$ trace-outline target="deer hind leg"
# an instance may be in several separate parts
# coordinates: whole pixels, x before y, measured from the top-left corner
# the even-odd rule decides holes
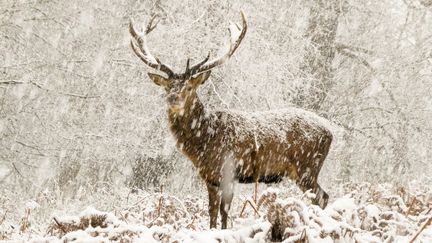
[[[315,169],[315,173],[311,174],[306,174],[308,175],[303,174],[297,184],[303,192],[310,190],[315,194],[315,198],[312,199],[312,204],[320,206],[323,210],[326,207],[329,199],[329,195],[321,188],[317,181],[319,172],[324,161],[324,158],[320,158],[322,159],[317,160],[317,166]]]
[[[220,209],[222,229],[226,229],[227,227],[228,212],[229,212],[231,204],[233,197],[233,185],[229,185],[228,188],[224,188],[222,191]]]
[[[327,193],[322,189],[318,183],[311,183],[308,178],[307,182],[306,180],[301,181],[297,183],[300,189],[304,192],[311,190],[316,196],[312,200],[312,204],[320,206],[323,210],[327,205],[329,197]]]
[[[219,191],[219,187],[209,184],[207,184],[207,187],[209,199],[209,208],[210,224],[210,228],[216,228],[217,224],[217,218],[219,209],[220,201],[220,197],[218,193]]]
[[[314,176],[316,184],[313,191],[316,195],[315,199],[311,201],[313,202],[312,203],[319,206],[323,209],[327,206],[329,198],[329,196],[320,186],[317,181],[319,173],[329,152],[330,147],[332,140],[332,136],[330,132],[329,131],[326,137],[324,137],[321,147],[322,154],[321,155],[317,160],[317,164],[316,173]]]
[[[323,209],[327,206],[329,198],[329,195],[321,188],[319,184],[317,184],[317,185],[313,191],[314,192],[316,196],[312,201],[312,203],[319,206]]]
[[[315,185],[313,189],[313,193],[314,192],[316,196],[312,201],[312,203],[319,206],[323,209],[327,206],[329,198],[329,196],[320,186],[317,181],[318,180],[318,176],[321,169],[328,154],[331,142],[331,135],[323,145],[323,149],[322,150],[323,152],[319,158],[317,158],[317,166],[315,175],[313,177],[315,181]]]

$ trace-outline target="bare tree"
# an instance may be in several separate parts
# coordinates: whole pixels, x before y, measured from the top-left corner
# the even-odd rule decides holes
[[[301,90],[295,101],[300,106],[314,110],[319,110],[329,91],[333,86],[333,79],[334,75],[332,65],[336,52],[336,37],[341,5],[343,1],[339,0],[317,0],[310,3],[310,9],[308,21],[308,26],[304,37],[309,40],[304,57],[300,67],[301,72],[301,76],[305,78],[310,87]]]

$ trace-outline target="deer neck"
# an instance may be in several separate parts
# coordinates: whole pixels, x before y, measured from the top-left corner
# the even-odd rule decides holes
[[[203,128],[206,121],[205,111],[204,106],[199,99],[196,95],[193,100],[188,104],[184,108],[183,115],[176,112],[169,110],[168,114],[169,116],[169,124],[171,131],[176,139],[178,144],[181,146],[186,143],[190,144],[196,143],[200,143],[201,138],[204,136],[203,131],[205,131]]]

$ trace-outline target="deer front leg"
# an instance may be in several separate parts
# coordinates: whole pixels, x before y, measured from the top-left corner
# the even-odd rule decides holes
[[[219,209],[220,201],[220,197],[218,193],[219,189],[219,187],[207,183],[207,187],[209,199],[209,208],[210,224],[210,228],[216,228],[217,224],[217,218]]]
[[[229,212],[231,204],[233,197],[233,184],[231,184],[226,187],[228,188],[222,188],[222,192],[221,199],[220,209],[222,229],[226,229],[227,227],[228,212]]]

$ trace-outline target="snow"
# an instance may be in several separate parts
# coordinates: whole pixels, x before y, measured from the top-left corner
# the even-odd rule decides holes
[[[265,141],[267,137],[277,138],[281,141],[286,141],[287,137],[286,134],[294,128],[294,124],[299,125],[300,129],[305,139],[313,139],[321,134],[324,130],[331,132],[337,132],[338,128],[336,125],[312,112],[297,108],[292,107],[290,108],[284,109],[250,113],[241,111],[231,110],[221,110],[216,112],[216,114],[222,114],[222,119],[234,128],[238,139],[243,140],[252,134],[259,148],[260,141]]]
[[[8,221],[0,225],[0,234],[4,239],[12,241],[47,242],[211,242],[246,242],[250,243],[269,242],[272,237],[273,229],[281,229],[281,242],[294,242],[299,241],[320,242],[407,242],[418,233],[417,241],[429,243],[432,239],[432,225],[421,228],[432,216],[431,210],[432,200],[428,195],[429,191],[417,191],[407,194],[390,185],[376,185],[359,184],[351,186],[357,193],[347,190],[339,197],[334,198],[324,210],[310,203],[303,193],[293,194],[286,196],[286,191],[291,191],[287,185],[269,187],[260,193],[256,206],[260,213],[260,217],[250,208],[246,208],[242,217],[238,214],[241,203],[231,212],[229,228],[225,230],[208,228],[208,217],[206,204],[202,197],[177,197],[163,193],[154,193],[143,191],[137,194],[131,194],[129,203],[110,212],[101,211],[93,207],[88,207],[74,215],[55,215],[46,228],[39,229],[38,222],[32,221],[32,214],[43,206],[34,201],[28,201],[26,216],[30,221],[30,228],[23,232],[15,225],[13,229],[5,227],[13,224]],[[392,195],[397,196],[407,204],[416,196],[420,207],[411,206],[404,214],[400,208],[395,207],[393,201],[385,199]],[[372,189],[368,192],[361,190],[366,186]]]
[[[340,16],[334,47],[346,45],[354,56],[350,58],[339,51],[328,59],[331,82],[319,82],[323,77],[305,67],[320,68],[306,60],[321,51],[308,31],[313,3],[307,4],[303,1],[269,1],[264,5],[259,1],[215,1],[204,4],[188,1],[142,1],[132,4],[121,1],[96,1],[91,4],[81,4],[77,1],[24,1],[4,0],[0,5],[2,10],[1,94],[0,141],[0,240],[27,242],[33,240],[61,241],[65,239],[108,240],[128,231],[135,232],[121,237],[147,242],[174,239],[243,240],[247,242],[268,241],[268,208],[277,203],[293,225],[288,230],[292,235],[281,240],[290,241],[307,236],[311,242],[331,242],[339,234],[340,242],[408,242],[431,215],[431,183],[423,183],[427,193],[417,193],[415,186],[405,194],[395,191],[392,185],[372,185],[366,189],[351,183],[348,190],[339,184],[347,180],[401,183],[408,183],[414,177],[431,174],[432,167],[430,162],[432,105],[430,83],[432,58],[430,49],[431,19],[421,1],[409,1],[410,7],[402,1],[393,5],[387,1],[350,1],[350,14]],[[292,193],[292,187],[273,186],[261,193],[261,201],[256,203],[262,217],[256,217],[248,204],[243,218],[239,216],[239,200],[251,197],[236,193],[228,230],[209,230],[205,187],[189,161],[177,153],[168,130],[164,100],[158,96],[163,90],[148,79],[146,73],[151,70],[139,60],[124,40],[130,40],[126,22],[130,16],[144,23],[153,13],[162,21],[151,37],[147,59],[155,62],[157,56],[183,70],[187,56],[194,60],[218,48],[229,18],[239,23],[238,13],[242,7],[250,17],[249,32],[233,57],[224,65],[213,70],[211,79],[200,88],[199,95],[206,107],[218,109],[224,106],[243,110],[232,113],[233,121],[239,117],[247,121],[238,136],[252,134],[251,150],[264,145],[263,133],[283,139],[287,147],[292,146],[277,123],[299,118],[305,123],[332,131],[335,126],[306,111],[290,109],[250,114],[245,112],[285,107],[294,104],[303,107],[315,106],[315,101],[324,98],[317,109],[348,129],[337,137],[342,143],[334,143],[320,175],[320,184],[331,196],[328,208],[323,210],[310,205],[311,193]],[[127,183],[138,175],[132,168],[136,157],[150,154],[155,158],[162,153],[169,163],[164,169],[162,161],[151,168],[144,166],[145,178],[155,178],[172,192],[158,193],[143,191],[129,197]],[[75,229],[67,233],[47,232],[54,218],[66,225],[73,225],[93,215],[106,216],[107,227],[90,227]],[[227,46],[238,38],[242,29],[231,23]],[[420,233],[418,241],[431,242],[432,229],[429,225]],[[304,145],[300,150],[313,157],[318,155]],[[250,237],[244,232],[250,232],[255,224],[261,231]],[[210,137],[219,132],[208,126]],[[197,128],[201,124],[199,119],[191,124]],[[367,61],[373,70],[363,67]],[[303,160],[294,160],[299,168]],[[203,144],[204,151],[209,148],[210,144]],[[244,159],[244,167],[252,166]],[[333,188],[325,187],[335,181]],[[407,167],[397,169],[399,163]],[[205,158],[205,151],[198,154]]]
[[[11,170],[4,165],[0,164],[0,180],[2,180],[9,174]],[[0,132],[1,130],[1,123],[0,125]]]
[[[383,88],[379,80],[375,78],[373,79],[372,79],[370,84],[368,88],[364,91],[366,91],[368,96],[371,97],[376,95],[380,93],[383,89]]]
[[[41,206],[36,202],[33,200],[30,201],[29,200],[26,204],[26,208],[30,210],[36,209],[37,208]]]

